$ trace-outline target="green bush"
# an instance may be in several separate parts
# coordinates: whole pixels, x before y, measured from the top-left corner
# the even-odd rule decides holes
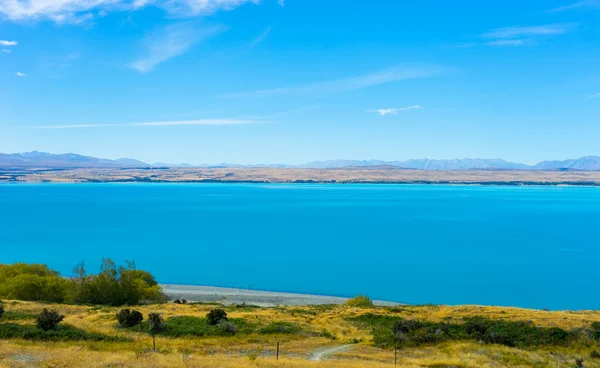
[[[373,307],[373,303],[372,301],[367,295],[363,296],[359,293],[356,297],[349,299],[346,303],[346,305],[354,307],[362,307],[360,308],[369,307]]]
[[[38,328],[44,331],[56,330],[59,324],[64,318],[64,316],[53,310],[49,310],[44,308],[42,312],[36,317],[36,323]]]
[[[128,328],[136,326],[140,324],[143,320],[143,315],[139,311],[127,309],[123,309],[116,315],[118,322],[122,327],[126,327]]]
[[[0,318],[1,320],[5,312],[4,307],[4,306],[1,302],[0,305]]]
[[[223,309],[218,308],[214,309],[213,309],[207,314],[206,318],[209,325],[213,325],[213,326],[218,324],[222,321],[228,321],[227,314]]]

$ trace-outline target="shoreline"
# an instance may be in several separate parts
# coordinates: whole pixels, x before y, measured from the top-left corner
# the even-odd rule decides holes
[[[410,185],[453,185],[486,186],[567,186],[600,187],[600,171],[502,171],[480,170],[438,171],[354,168],[334,169],[285,169],[263,168],[198,168],[186,169],[176,168],[159,170],[151,169],[139,169],[121,170],[115,169],[11,170],[0,168],[0,183],[170,183],[205,184],[217,183],[248,184],[351,184]]]
[[[261,307],[292,306],[297,306],[343,304],[350,298],[309,294],[278,292],[207,286],[184,285],[172,284],[160,284],[164,293],[168,296],[170,300],[181,299],[185,299],[190,302],[217,303],[225,305],[240,304],[255,305]],[[374,305],[379,306],[398,306],[405,304],[389,301],[373,300]]]

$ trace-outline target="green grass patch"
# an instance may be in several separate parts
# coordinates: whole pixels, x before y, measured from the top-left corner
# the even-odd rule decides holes
[[[36,316],[32,314],[22,312],[6,311],[2,316],[2,321],[14,321],[31,320],[35,320]]]
[[[258,333],[263,334],[297,334],[303,330],[297,325],[293,323],[287,322],[271,322],[266,326],[258,330]]]
[[[168,319],[165,323],[165,331],[161,334],[164,336],[178,337],[191,336],[228,336],[236,334],[248,334],[254,332],[256,325],[251,323],[244,319],[237,319],[231,318],[225,323],[214,325],[209,325],[206,318],[187,316],[179,316]],[[147,331],[147,326],[142,326],[142,330]]]
[[[444,341],[457,340],[473,340],[504,345],[509,347],[528,348],[546,346],[567,346],[574,343],[585,343],[577,332],[571,332],[558,328],[538,327],[529,322],[515,321],[494,320],[482,317],[473,317],[464,319],[464,323],[440,323],[411,320],[393,316],[368,314],[346,319],[356,324],[360,328],[372,330],[374,345],[381,347],[404,346],[416,346],[439,343]]]
[[[0,339],[5,339],[18,338],[27,340],[46,341],[98,341],[121,342],[132,341],[125,338],[105,335],[97,333],[89,333],[69,325],[60,325],[57,330],[45,331],[42,330],[33,325],[24,325],[9,323],[0,324]]]

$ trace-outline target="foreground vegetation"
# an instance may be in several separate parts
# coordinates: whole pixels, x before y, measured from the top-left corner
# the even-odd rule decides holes
[[[375,307],[369,297],[360,295],[343,305],[262,308],[250,305],[193,304],[181,299],[167,303],[153,275],[136,269],[133,263],[118,268],[111,260],[104,260],[99,274],[87,275],[82,264],[76,268],[76,278],[67,279],[43,265],[0,265],[0,296],[6,300],[0,303],[0,367],[258,367],[387,367],[394,366],[394,359],[400,367],[565,367],[600,367],[600,311],[541,311],[513,308],[466,306],[421,306]]]
[[[83,365],[91,367],[294,367],[326,366],[331,367],[391,367],[394,360],[394,347],[398,348],[398,367],[575,367],[580,363],[587,367],[600,367],[597,344],[600,338],[600,313],[593,311],[568,311],[552,312],[510,308],[466,306],[459,307],[435,306],[373,307],[335,306],[260,308],[245,305],[229,306],[167,303],[137,306],[125,313],[122,307],[73,305],[17,301],[4,301],[4,313],[0,319],[0,367],[78,367]],[[37,327],[36,319],[46,309],[65,317],[54,330],[45,331]],[[323,358],[327,362],[315,362],[308,360],[322,348],[346,346],[337,353]],[[153,333],[149,316],[160,315],[160,327]],[[280,358],[276,360],[277,343],[280,343]],[[142,315],[141,321],[134,311]],[[155,337],[156,351],[152,346]]]

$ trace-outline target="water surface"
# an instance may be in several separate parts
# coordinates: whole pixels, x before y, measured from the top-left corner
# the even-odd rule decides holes
[[[600,308],[600,188],[572,187],[506,187],[407,185],[337,185],[210,184],[0,184],[0,263],[21,262],[43,262],[69,276],[75,263],[84,260],[94,272],[104,256],[120,261],[134,259],[139,267],[153,272],[161,282],[235,287],[344,296],[366,293],[373,298],[412,303],[513,305],[526,307],[560,309]]]

